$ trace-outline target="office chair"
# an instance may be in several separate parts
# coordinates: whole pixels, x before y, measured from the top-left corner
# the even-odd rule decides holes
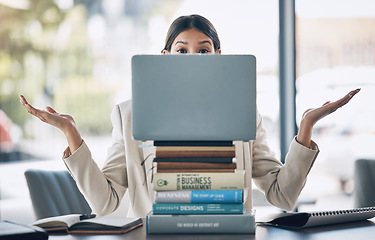
[[[375,206],[375,193],[374,189],[375,181],[375,159],[359,159],[355,161],[354,174],[354,193],[353,191],[354,199],[354,208],[365,207],[371,207]]]
[[[33,170],[28,170],[24,172],[29,190],[32,203],[37,219],[75,213],[83,214],[87,214],[91,213],[91,209],[83,196],[78,189],[74,180],[70,175],[68,171],[55,171]]]

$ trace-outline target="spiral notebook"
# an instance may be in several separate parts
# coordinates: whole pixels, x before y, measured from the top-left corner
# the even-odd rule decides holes
[[[290,228],[299,229],[320,226],[328,225],[358,221],[370,219],[375,217],[375,207],[369,207],[365,208],[359,208],[343,210],[312,212],[286,213],[277,214],[267,217],[267,219],[263,221],[257,222],[259,224],[268,225],[285,228]]]

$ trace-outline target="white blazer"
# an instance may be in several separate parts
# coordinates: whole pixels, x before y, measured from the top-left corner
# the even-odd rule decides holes
[[[154,198],[154,192],[152,188],[152,166],[153,152],[152,148],[140,148],[139,145],[143,143],[132,139],[131,102],[130,100],[114,106],[111,116],[113,126],[112,137],[112,144],[109,148],[107,158],[103,168],[99,168],[93,159],[90,150],[84,141],[78,150],[71,154],[69,148],[65,149],[63,160],[72,176],[94,212],[99,216],[109,214],[117,209],[126,191],[129,191],[130,203],[135,217],[143,217],[151,211]],[[293,209],[299,195],[306,182],[306,178],[319,152],[317,145],[312,140],[310,148],[306,148],[293,139],[284,165],[276,159],[266,142],[266,133],[262,125],[262,118],[258,113],[257,122],[257,131],[256,140],[249,142],[235,142],[237,163],[237,169],[245,169],[245,186],[251,188],[251,177],[258,188],[265,192],[266,199],[272,204],[287,211]],[[251,196],[244,205],[247,209],[251,208]]]

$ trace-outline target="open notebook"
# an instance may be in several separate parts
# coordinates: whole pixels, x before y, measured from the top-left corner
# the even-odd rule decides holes
[[[358,221],[366,220],[375,217],[375,207],[369,207],[367,208],[359,208],[343,210],[312,212],[286,213],[275,214],[268,217],[262,221],[258,222],[259,224],[276,226],[286,228],[292,228],[296,229],[313,227],[327,225],[343,223]]]
[[[96,217],[95,215],[70,214],[66,215],[45,218],[37,220],[33,225],[42,228],[48,232],[54,232],[74,234],[120,234],[128,232],[134,229],[143,225],[143,222],[141,218],[132,218],[112,216],[108,215],[109,216]]]

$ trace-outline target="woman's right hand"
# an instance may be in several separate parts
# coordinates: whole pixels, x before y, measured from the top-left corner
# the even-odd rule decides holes
[[[54,109],[48,106],[46,108],[47,111],[38,109],[29,104],[24,96],[20,94],[20,101],[25,108],[26,108],[29,113],[40,119],[40,120],[58,128],[64,133],[67,139],[70,149],[72,153],[79,148],[82,142],[82,139],[79,132],[74,120],[72,116],[67,114],[61,114],[57,113]]]
[[[69,115],[57,113],[54,109],[48,106],[46,108],[47,111],[35,108],[28,103],[26,99],[23,95],[20,95],[20,101],[25,108],[26,108],[28,112],[38,118],[42,121],[54,126],[58,128],[63,132],[67,131],[67,129],[69,129],[71,125],[75,124],[73,117]]]

